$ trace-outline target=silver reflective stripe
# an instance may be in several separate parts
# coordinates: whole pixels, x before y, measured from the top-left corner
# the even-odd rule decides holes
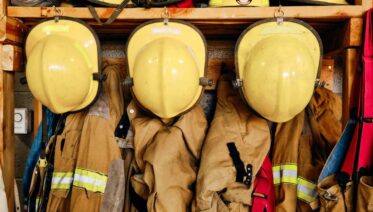
[[[297,171],[295,170],[288,170],[284,169],[286,170],[282,170],[282,176],[292,177],[297,178]]]
[[[310,189],[306,187],[301,184],[298,184],[297,187],[298,190],[303,193],[313,197],[316,197],[317,193],[318,192],[314,189]]]
[[[73,180],[73,178],[71,177],[53,177],[52,180],[52,184],[71,184]]]

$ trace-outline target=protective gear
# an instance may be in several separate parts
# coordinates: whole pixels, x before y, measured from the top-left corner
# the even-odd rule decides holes
[[[136,100],[143,108],[164,119],[175,117],[187,111],[193,107],[199,99],[203,91],[203,86],[207,84],[205,76],[206,72],[207,51],[204,37],[198,29],[186,22],[170,20],[167,25],[161,20],[148,22],[138,27],[131,35],[128,41],[126,50],[128,61],[128,72],[130,80],[132,92]]]
[[[300,113],[293,119],[285,123],[281,123],[276,126],[276,130],[272,156],[276,196],[276,211],[312,211],[316,206],[312,204],[316,199],[316,185],[317,179],[332,147],[336,142],[340,134],[341,125],[339,121],[341,117],[341,100],[329,90],[317,87],[305,112]]]
[[[207,122],[200,104],[195,106],[191,110],[179,117],[174,119],[168,124],[163,123],[159,118],[149,117],[144,114],[139,110],[134,102],[131,102],[127,109],[132,128],[134,132],[134,152],[136,168],[137,172],[131,177],[131,183],[135,196],[139,199],[143,199],[147,202],[146,206],[148,211],[189,211],[193,195],[192,186],[195,182],[197,173],[197,163],[200,157],[200,152],[207,127]],[[145,204],[133,203],[141,207],[145,207]],[[146,208],[138,208],[139,211],[144,211]]]
[[[270,148],[270,132],[265,120],[256,116],[249,109],[235,92],[230,85],[231,76],[223,75],[220,78],[218,88],[218,100],[214,117],[207,136],[203,146],[200,166],[197,179],[196,196],[196,211],[211,211],[209,212],[222,211],[248,211],[253,201],[252,192],[257,189],[253,184],[256,180],[257,175]],[[268,183],[267,188],[274,185],[267,178]],[[274,205],[274,202],[272,202],[268,205]],[[274,200],[269,198],[269,202]]]
[[[249,205],[255,204],[255,199],[251,202],[252,186],[249,188],[236,182],[238,174],[226,148],[226,143],[235,141],[240,157],[244,161],[243,165],[252,164],[252,176],[256,176],[257,171],[269,149],[270,133],[265,121],[251,114],[249,110],[229,86],[229,80],[222,76],[219,82],[218,93],[218,101],[215,116],[204,144],[202,151],[201,165],[199,171],[197,180],[196,209],[203,211],[233,211],[240,209],[248,209]],[[276,205],[276,211],[311,211],[310,203],[314,202],[316,195],[316,181],[331,146],[335,144],[340,134],[341,100],[332,92],[322,88],[316,88],[306,112],[302,112],[290,121],[273,125],[272,130],[274,134],[274,142],[272,147],[273,179],[275,187]],[[242,139],[247,147],[245,150],[237,141]]]
[[[26,67],[26,74],[28,85],[34,97],[47,107],[54,113],[65,113],[71,111],[78,111],[90,105],[95,100],[100,88],[100,73],[101,71],[99,55],[100,44],[94,30],[80,20],[70,18],[60,17],[57,22],[53,19],[48,19],[35,26],[30,32],[26,40],[26,54],[28,61]]]
[[[270,3],[269,0],[210,0],[209,2],[209,6],[212,7],[222,7],[235,6],[239,7],[246,6],[263,6],[261,7],[269,6]]]
[[[317,33],[311,26],[299,20],[291,19],[284,19],[283,24],[278,24],[275,18],[258,22],[252,25],[242,33],[236,46],[236,54],[235,58],[237,66],[236,71],[237,75],[236,86],[239,87],[244,98],[248,105],[265,118],[274,122],[285,122],[291,119],[301,112],[306,106],[311,98],[315,82],[320,66],[320,60],[322,49],[321,39]]]
[[[357,211],[373,211],[373,176],[364,176],[360,178],[360,183],[358,189],[357,207]]]
[[[104,72],[107,76],[104,86],[103,92],[96,103],[90,107],[89,111],[84,111],[69,115],[70,121],[67,123],[63,134],[58,137],[55,152],[55,170],[53,174],[52,187],[48,204],[48,211],[80,211],[83,209],[89,211],[100,211],[102,197],[105,190],[108,177],[109,168],[115,159],[121,159],[121,153],[114,137],[114,131],[119,120],[123,112],[123,100],[120,83],[120,75],[118,66],[109,65],[105,68]]]

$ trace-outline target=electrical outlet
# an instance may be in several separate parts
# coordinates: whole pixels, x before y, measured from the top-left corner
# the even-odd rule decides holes
[[[25,108],[15,108],[14,117],[14,133],[17,134],[28,134],[30,131],[31,133],[31,112],[29,109]]]

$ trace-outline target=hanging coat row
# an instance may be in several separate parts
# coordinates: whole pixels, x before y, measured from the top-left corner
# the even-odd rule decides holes
[[[26,53],[28,60],[26,69],[29,86],[35,97],[55,113],[63,113],[62,119],[66,118],[63,130],[54,134],[46,145],[47,169],[39,169],[42,174],[37,186],[32,183],[31,188],[36,189],[36,197],[28,211],[267,211],[309,211],[319,208],[326,211],[322,194],[318,205],[317,180],[327,158],[340,136],[341,100],[330,91],[314,85],[320,70],[322,54],[322,44],[317,32],[307,24],[299,20],[278,18],[259,21],[244,31],[238,40],[236,48],[236,74],[223,74],[219,81],[217,92],[218,100],[213,121],[209,127],[199,101],[206,86],[212,83],[206,78],[207,50],[205,38],[196,27],[183,21],[169,20],[157,20],[146,22],[134,30],[126,45],[128,71],[126,80],[121,79],[118,66],[109,65],[101,68],[99,41],[93,30],[83,22],[61,16],[58,21],[50,19],[41,23],[31,31],[26,43]],[[130,87],[133,99],[129,105],[124,105],[122,89],[123,84]],[[63,45],[66,51],[59,54],[50,54]]]

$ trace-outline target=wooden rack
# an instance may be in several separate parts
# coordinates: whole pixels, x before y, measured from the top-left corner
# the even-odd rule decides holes
[[[0,76],[0,164],[3,170],[6,191],[8,199],[8,205],[13,205],[14,199],[13,183],[14,175],[14,139],[13,135],[14,89],[14,72],[23,70],[24,63],[22,49],[25,35],[30,27],[36,24],[41,19],[55,16],[55,10],[50,7],[22,7],[8,6],[8,1],[0,0],[0,59],[1,63]],[[285,16],[301,19],[311,24],[318,31],[327,47],[326,52],[330,55],[342,52],[345,56],[346,66],[343,85],[343,123],[348,119],[349,109],[348,104],[351,94],[351,88],[359,60],[359,52],[362,42],[361,38],[363,27],[363,16],[366,11],[373,6],[373,0],[358,0],[357,5],[339,6],[302,6],[282,7]],[[222,46],[232,45],[232,41],[249,25],[259,19],[272,18],[277,7],[238,8],[233,7],[229,8],[191,8],[185,9],[169,8],[170,18],[187,20],[196,25],[205,34],[209,41],[209,45]],[[58,7],[62,15],[83,19],[92,26],[102,36],[110,38],[115,37],[121,38],[125,37],[137,26],[146,20],[159,18],[163,8],[154,8],[150,9],[134,8],[124,9],[115,22],[107,26],[99,26],[92,17],[87,8]],[[101,19],[107,19],[115,8],[96,8]],[[211,61],[210,66],[219,66],[219,61]],[[13,211],[12,206],[9,211]]]

